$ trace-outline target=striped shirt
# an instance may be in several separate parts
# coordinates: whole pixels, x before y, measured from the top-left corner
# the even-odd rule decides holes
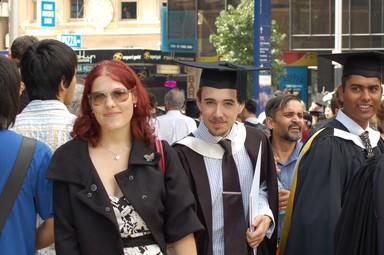
[[[210,187],[212,204],[212,231],[213,255],[219,255],[224,254],[224,218],[222,192],[223,191],[222,180],[222,159],[213,159],[215,158],[204,157]],[[252,185],[254,168],[244,145],[240,151],[233,155],[238,171],[239,178],[241,189],[244,208],[244,213],[245,221],[248,222],[249,214],[249,197]],[[269,207],[267,193],[267,188],[265,183],[262,183],[259,193],[259,214],[270,216],[273,220],[273,214]],[[209,132],[203,121],[193,133],[195,137],[210,143],[217,143],[224,137],[212,136]],[[244,125],[240,123],[235,123],[232,128],[226,139],[233,140],[239,132],[238,125]],[[269,237],[273,233],[274,225],[273,223],[267,233]]]
[[[71,139],[70,133],[72,131],[76,115],[70,113],[65,105],[58,100],[33,100],[27,105],[21,113],[17,115],[15,123],[11,130],[28,137],[34,138],[45,143],[54,151],[60,146]]]
[[[47,144],[53,152],[59,147],[71,139],[70,133],[72,132],[74,123],[76,116],[68,111],[67,107],[59,100],[33,100],[25,107],[21,113],[17,115],[15,123],[11,130],[25,136],[39,140]],[[36,254],[41,255],[50,255],[55,254],[55,252],[52,244],[52,246],[36,251]],[[41,224],[42,220],[39,216],[37,220],[37,225]]]

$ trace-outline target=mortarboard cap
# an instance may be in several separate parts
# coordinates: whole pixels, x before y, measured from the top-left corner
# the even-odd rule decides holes
[[[243,103],[246,97],[247,85],[247,71],[254,71],[267,70],[270,68],[261,68],[231,63],[227,61],[207,62],[192,62],[176,61],[179,63],[184,65],[202,69],[200,80],[200,87],[210,87],[222,89],[226,88],[235,89],[237,90],[238,101]]]
[[[367,77],[376,77],[382,80],[382,66],[384,66],[384,53],[377,51],[369,51],[365,52],[356,52],[346,53],[324,54],[320,54],[317,56],[326,58],[336,62],[343,65],[343,73],[342,77],[353,75],[359,75]]]

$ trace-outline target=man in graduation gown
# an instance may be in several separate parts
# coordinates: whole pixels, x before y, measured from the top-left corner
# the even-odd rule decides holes
[[[346,53],[319,55],[340,63],[344,66],[343,70],[342,85],[338,87],[340,98],[343,103],[343,108],[339,110],[335,118],[328,123],[326,127],[309,139],[303,148],[296,167],[296,175],[294,179],[289,203],[283,229],[283,235],[279,244],[279,254],[293,255],[291,254],[330,255],[334,254],[334,236],[335,226],[346,198],[347,190],[353,176],[371,155],[380,155],[384,150],[384,144],[378,132],[369,127],[369,120],[376,112],[381,101],[382,92],[381,81],[381,70],[383,54],[379,52],[361,52],[357,53]],[[359,135],[368,131],[370,145],[366,144]]]
[[[268,254],[272,255],[276,253],[277,185],[275,165],[272,151],[266,135],[259,130],[246,126],[236,121],[236,117],[243,110],[245,97],[246,79],[245,81],[247,67],[223,61],[210,63],[180,62],[183,64],[203,69],[200,81],[200,88],[197,94],[197,105],[202,114],[202,120],[197,130],[193,132],[187,137],[172,145],[179,156],[189,179],[190,186],[197,202],[197,213],[206,230],[203,234],[196,236],[198,255],[248,255],[253,254],[253,248],[257,248],[257,255],[263,255]],[[222,140],[230,140],[235,166],[236,176],[229,182],[240,186],[241,192],[226,192],[226,167],[223,163],[225,154],[220,144]],[[254,175],[260,177],[258,196],[258,216],[252,219],[251,226],[249,220],[250,193]],[[227,196],[237,196],[241,202],[240,206],[226,207]],[[254,173],[256,163],[258,159],[259,148],[261,148],[261,166],[259,172]],[[234,223],[238,226],[237,231],[230,231],[228,226]],[[237,210],[238,216],[229,217],[234,209]],[[230,249],[237,246],[235,250]]]
[[[384,201],[383,197],[384,191],[384,155],[381,155],[381,156],[377,165],[374,177],[374,185],[373,192],[375,208],[375,213],[377,216],[377,254],[380,255],[384,255],[384,241],[383,243],[384,237]]]

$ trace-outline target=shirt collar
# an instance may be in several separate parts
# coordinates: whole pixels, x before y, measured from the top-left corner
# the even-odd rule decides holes
[[[371,144],[374,148],[376,146],[380,138],[380,134],[378,131],[374,130],[369,126],[365,129],[364,129],[360,126],[343,112],[342,109],[340,110],[339,110],[336,116],[336,120],[340,122],[347,128],[350,133],[358,136],[365,131],[368,131]]]
[[[259,122],[257,118],[255,117],[249,117],[245,119],[245,121],[253,124],[258,124]]]
[[[61,101],[57,100],[34,100],[30,102],[29,102],[27,106],[24,108],[22,112],[27,112],[46,111],[47,109],[52,110],[61,110],[65,111],[69,113],[68,109]]]
[[[178,110],[168,110],[166,114],[167,115],[182,115],[182,113]]]

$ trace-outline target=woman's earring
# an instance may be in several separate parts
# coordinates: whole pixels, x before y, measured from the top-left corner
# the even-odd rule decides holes
[[[136,102],[134,105],[134,108],[138,107],[137,106]]]

